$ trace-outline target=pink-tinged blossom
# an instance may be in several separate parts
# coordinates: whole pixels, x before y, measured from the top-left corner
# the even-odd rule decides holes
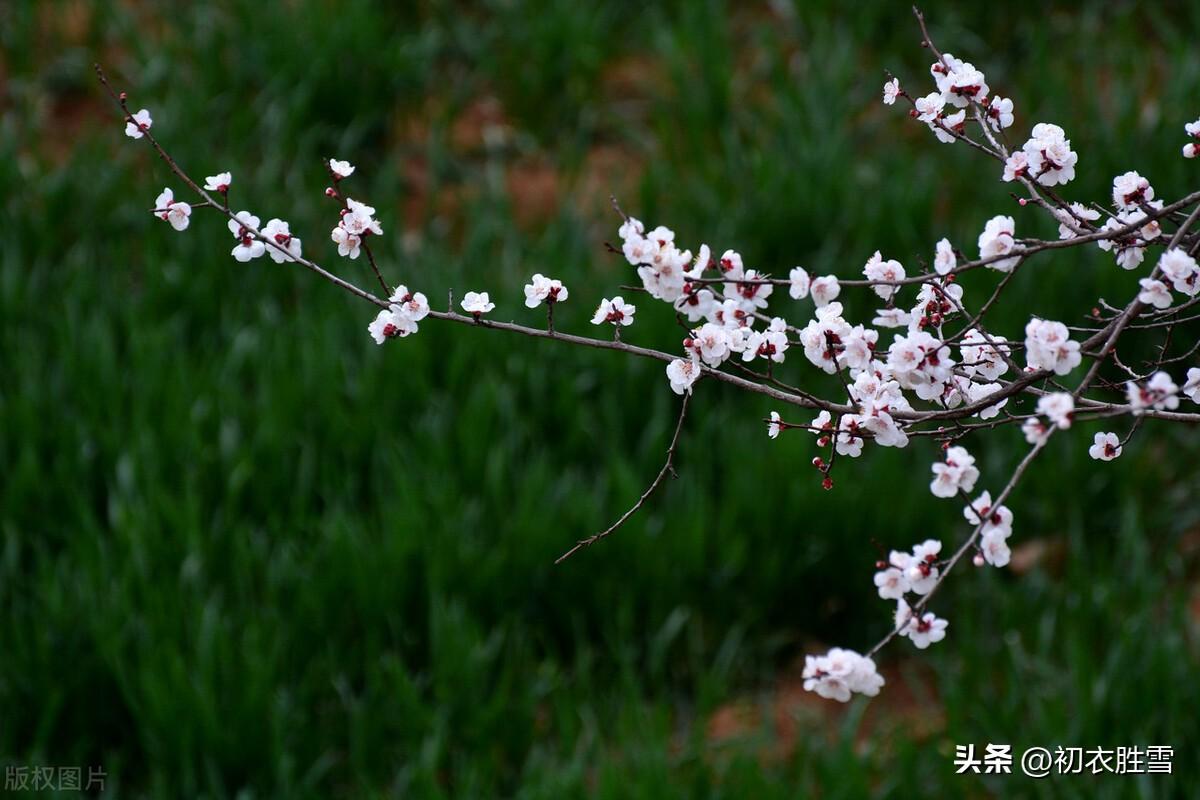
[[[943,118],[939,122],[930,122],[929,126],[939,141],[943,143],[953,143],[957,138],[956,134],[962,134],[965,129],[965,111],[959,111]]]
[[[424,295],[420,292],[412,293],[404,286],[398,286],[389,299],[391,305],[378,313],[376,317],[368,327],[368,331],[377,344],[382,344],[390,338],[403,338],[417,332],[419,328],[418,323],[429,313],[429,305]]]
[[[781,318],[775,317],[765,331],[753,331],[747,337],[742,352],[742,359],[747,362],[757,358],[763,358],[778,363],[783,363],[789,345],[786,330],[786,322]]]
[[[426,296],[420,292],[411,292],[405,285],[399,285],[388,299],[396,314],[413,323],[413,333],[416,329],[415,324],[425,318],[431,310]]]

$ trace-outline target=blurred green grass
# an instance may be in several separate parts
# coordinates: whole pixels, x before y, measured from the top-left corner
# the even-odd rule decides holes
[[[819,642],[865,648],[887,629],[890,611],[870,590],[875,547],[962,536],[960,515],[925,491],[929,446],[841,463],[832,494],[813,481],[811,443],[797,436],[767,445],[760,420],[772,407],[719,386],[700,385],[680,453],[680,477],[612,539],[558,568],[551,561],[575,538],[603,527],[639,493],[658,466],[676,409],[658,365],[430,324],[415,338],[376,348],[364,334],[370,311],[297,270],[230,260],[222,223],[202,215],[180,236],[145,213],[162,184],[179,185],[148,151],[126,140],[89,71],[99,58],[194,176],[232,169],[235,206],[289,219],[310,253],[365,284],[364,264],[336,262],[323,233],[331,224],[319,160],[332,154],[358,164],[353,187],[382,211],[385,272],[439,301],[450,287],[489,289],[504,317],[528,319],[518,288],[534,270],[560,275],[573,290],[559,325],[583,331],[594,300],[631,276],[600,244],[615,235],[608,191],[641,219],[674,227],[682,240],[738,248],[752,266],[854,275],[875,248],[912,265],[944,234],[966,250],[992,213],[1015,213],[1020,231],[1052,232],[1033,211],[1016,210],[990,163],[933,139],[877,100],[884,68],[923,88],[928,65],[907,10],[894,4],[777,4],[493,2],[94,3],[66,1],[1,5],[0,232],[0,642],[0,760],[7,764],[104,764],[114,796],[301,797],[633,797],[1186,796],[1199,750],[1196,624],[1185,612],[1195,581],[1197,435],[1150,424],[1122,459],[1099,470],[1084,455],[1092,430],[1083,426],[1051,447],[1014,499],[1018,541],[1044,541],[1055,554],[1028,573],[960,575],[936,604],[952,635],[926,656],[895,646],[883,656],[891,690],[873,704],[788,706],[797,734],[784,737],[770,720],[798,656]],[[1064,124],[1082,159],[1072,198],[1104,198],[1112,175],[1138,168],[1166,198],[1195,188],[1195,173],[1177,157],[1183,122],[1195,119],[1200,60],[1188,33],[1200,26],[1196,7],[1115,3],[990,9],[986,15],[938,3],[926,8],[939,44],[984,68],[995,91],[1015,96],[1020,131],[1039,119]],[[951,763],[955,743],[1028,745],[1174,744],[1178,775],[1026,781],[1017,776],[955,777]],[[1029,312],[1076,320],[1097,296],[1125,297],[1136,279],[1093,252],[1061,255],[1022,275],[997,325],[1012,337]],[[1010,432],[972,443],[992,487],[1020,455],[1020,435]],[[709,720],[732,702],[763,712],[731,738],[716,737]],[[677,336],[669,319],[646,308],[631,336],[667,347]],[[990,278],[965,275],[968,299],[982,295]]]

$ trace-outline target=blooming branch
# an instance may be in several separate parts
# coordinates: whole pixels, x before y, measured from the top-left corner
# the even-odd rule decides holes
[[[169,186],[158,195],[151,212],[178,232],[188,230],[197,212],[211,209],[224,218],[235,243],[230,255],[245,264],[267,254],[279,264],[296,264],[376,307],[367,331],[378,344],[412,336],[425,320],[463,324],[655,360],[664,365],[668,386],[681,397],[679,415],[661,469],[633,505],[605,530],[576,542],[557,563],[611,535],[635,514],[671,474],[693,388],[706,378],[817,414],[810,420],[787,420],[776,410],[765,420],[771,440],[793,430],[815,436],[814,467],[824,488],[832,490],[835,465],[880,447],[907,447],[915,438],[938,444],[930,486],[932,496],[961,502],[969,530],[945,559],[941,540],[926,540],[876,563],[875,586],[881,598],[897,602],[890,630],[864,655],[840,647],[806,661],[805,688],[844,702],[854,693],[874,695],[883,684],[872,657],[900,635],[922,649],[945,638],[949,624],[928,607],[949,573],[969,554],[976,567],[1008,565],[1014,513],[1005,505],[1029,466],[1053,436],[1085,420],[1128,420],[1127,431],[1095,433],[1087,453],[1101,463],[1118,458],[1145,420],[1195,424],[1200,413],[1180,402],[1200,403],[1200,367],[1190,367],[1177,384],[1169,372],[1200,352],[1200,341],[1172,353],[1179,327],[1200,317],[1186,312],[1199,304],[1200,189],[1169,203],[1135,170],[1116,176],[1106,202],[1083,203],[1062,198],[1083,163],[1062,126],[1038,121],[1020,148],[1008,141],[1017,117],[1013,99],[994,94],[979,68],[935,47],[920,10],[914,10],[926,46],[936,59],[929,69],[935,91],[913,96],[888,72],[883,104],[908,103],[910,119],[928,128],[942,144],[964,143],[986,156],[997,180],[1013,184],[1017,209],[1032,207],[1058,225],[1059,239],[1021,238],[1015,216],[996,213],[982,226],[972,258],[944,237],[933,246],[932,268],[911,269],[878,249],[866,258],[861,277],[813,276],[797,265],[782,278],[747,266],[738,251],[701,245],[686,250],[667,226],[650,228],[618,207],[620,247],[608,248],[624,258],[640,283],[621,289],[666,305],[684,333],[675,351],[622,341],[649,311],[617,294],[583,303],[587,322],[611,331],[610,339],[557,330],[555,324],[578,320],[568,287],[553,277],[535,273],[523,289],[527,309],[545,308],[545,326],[489,318],[505,294],[465,291],[459,308],[433,309],[423,293],[388,281],[371,242],[385,235],[374,208],[350,195],[354,164],[330,158],[324,164],[338,216],[329,236],[338,256],[354,263],[363,254],[381,294],[370,292],[313,259],[286,221],[230,208],[231,172],[220,172],[198,185],[158,141],[149,110],[131,113],[125,93],[115,92],[97,64],[98,77],[121,111],[129,138],[144,139],[196,199],[179,201]],[[1139,270],[1149,257],[1153,267],[1134,281],[1124,306],[1099,301],[1073,325],[1032,315],[1018,335],[1003,336],[988,319],[1006,300],[1014,277],[1062,249],[1093,246],[1123,270]],[[986,490],[971,498],[984,479],[966,443],[1005,427],[1019,427],[1030,448],[994,497]],[[841,292],[865,290],[882,306],[868,324],[846,319]],[[1122,360],[1118,348],[1131,336],[1159,337],[1154,357],[1136,370]],[[983,302],[971,302],[958,279],[963,273],[985,269],[999,274]],[[817,373],[837,377],[836,391],[825,396],[805,381]],[[1199,121],[1185,125],[1187,159],[1198,155]],[[812,308],[797,318],[777,309],[787,301]]]

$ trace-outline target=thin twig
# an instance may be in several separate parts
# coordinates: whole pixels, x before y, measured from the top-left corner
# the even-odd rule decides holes
[[[691,395],[690,392],[684,392],[676,426],[666,454],[666,459],[658,474],[630,509],[605,530],[581,540],[555,560],[556,565],[561,563],[580,550],[589,547],[612,533],[622,526],[633,514],[637,512],[660,485],[669,473],[674,477],[673,461]]]

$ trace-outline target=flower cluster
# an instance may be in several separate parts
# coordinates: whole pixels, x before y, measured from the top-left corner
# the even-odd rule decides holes
[[[878,694],[884,682],[873,660],[854,651],[835,647],[823,656],[806,656],[805,666],[802,674],[805,689],[825,698],[846,702],[850,700],[852,692],[874,697]]]
[[[397,287],[389,299],[389,307],[380,311],[368,327],[368,331],[377,344],[381,344],[389,338],[406,337],[418,331],[418,323],[429,314],[430,308],[425,295],[419,292],[410,292],[404,285]]]

